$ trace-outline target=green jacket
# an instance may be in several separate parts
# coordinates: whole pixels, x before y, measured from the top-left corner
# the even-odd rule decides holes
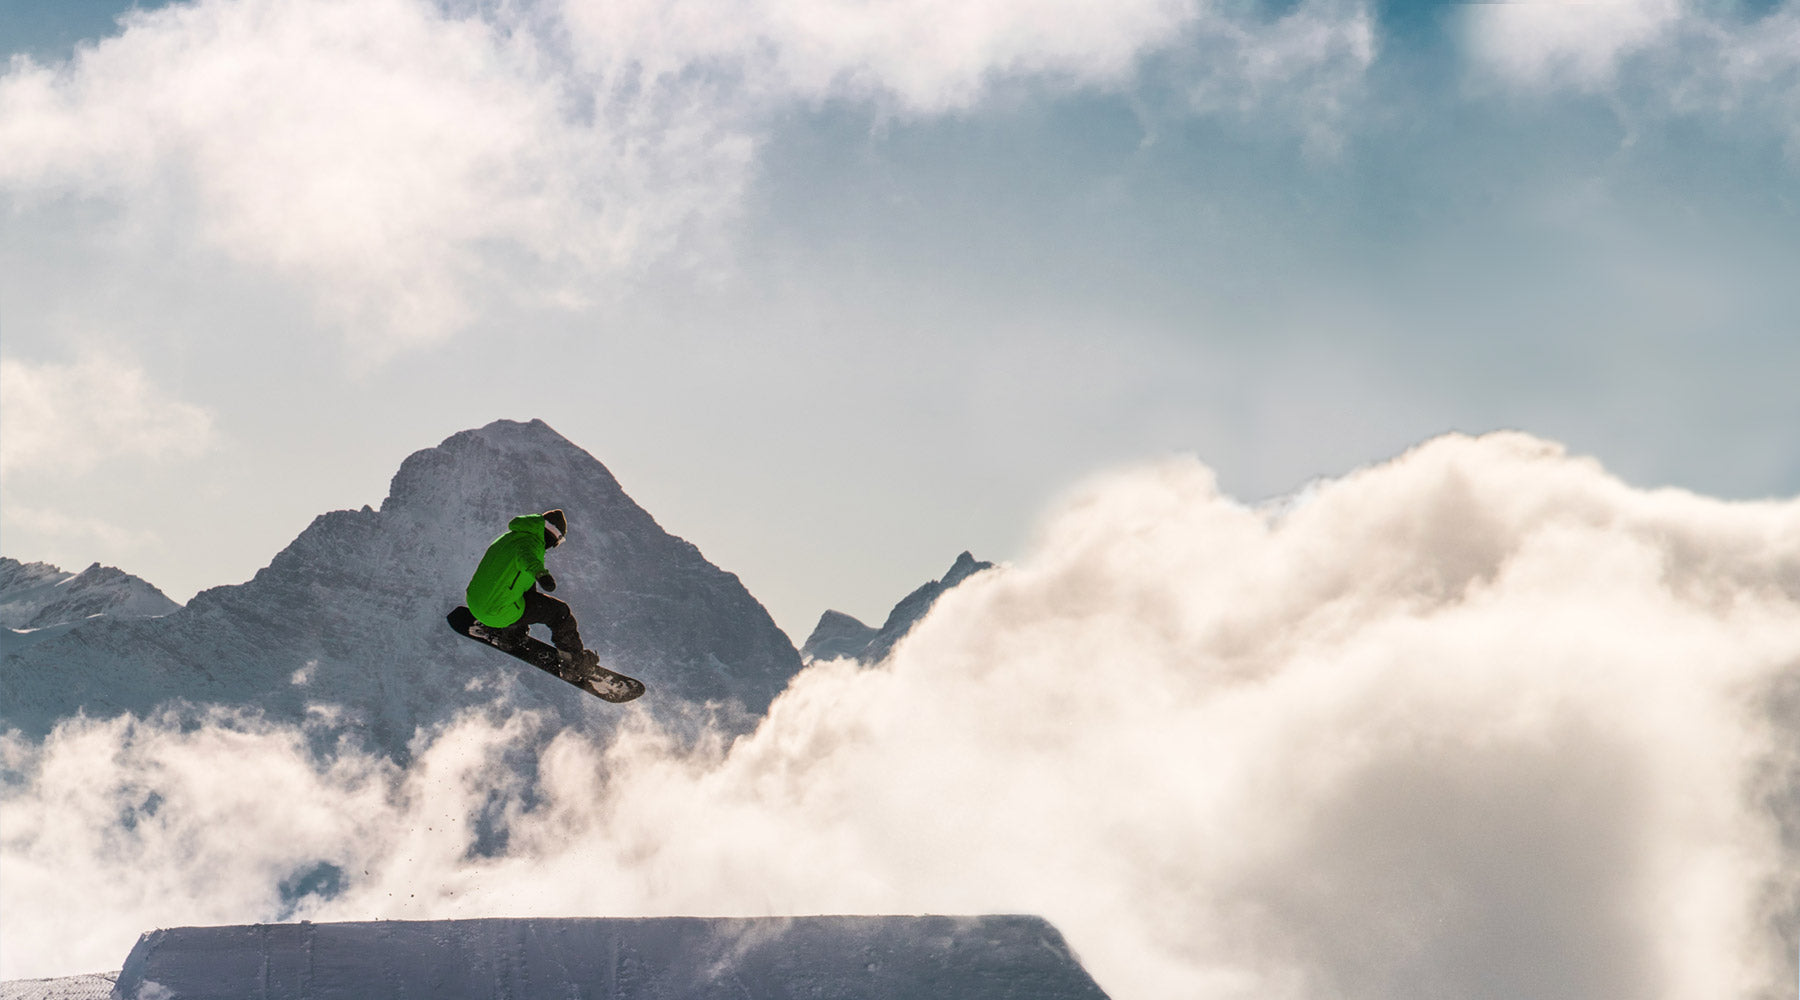
[[[523,598],[544,572],[545,542],[544,518],[540,513],[514,517],[508,524],[508,530],[490,544],[468,585],[466,593],[468,607],[479,622],[492,627],[503,627],[514,624],[523,616],[524,607]]]

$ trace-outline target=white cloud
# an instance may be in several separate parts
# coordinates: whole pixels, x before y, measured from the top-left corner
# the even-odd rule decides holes
[[[1550,0],[1542,2],[1472,4],[1465,13],[1471,52],[1478,65],[1524,85],[1545,87],[1563,85],[1600,90],[1613,82],[1622,60],[1664,41],[1685,14],[1680,0],[1620,0],[1600,3]]]
[[[40,783],[60,789],[58,805],[47,809],[8,809],[0,819],[0,836],[7,858],[5,893],[8,908],[39,909],[49,900],[87,900],[97,906],[81,924],[50,929],[35,921],[8,922],[8,969],[51,965],[50,955],[96,960],[147,928],[136,923],[157,910],[182,923],[216,923],[246,912],[279,912],[279,883],[318,856],[342,856],[362,834],[391,847],[390,832],[367,827],[395,820],[384,798],[391,777],[381,763],[347,754],[319,767],[308,759],[304,734],[214,716],[210,725],[184,732],[176,725],[133,724],[127,720],[70,726],[42,752],[7,737],[3,757],[7,773],[31,768]],[[117,968],[123,953],[101,961]],[[109,862],[94,868],[93,859],[105,856]]]
[[[447,15],[433,5],[409,0],[203,1],[132,15],[122,35],[80,51],[61,68],[18,63],[0,85],[0,144],[9,150],[0,180],[15,191],[113,195],[139,212],[174,211],[177,225],[193,224],[204,243],[300,282],[314,292],[323,312],[378,357],[416,340],[428,340],[467,321],[479,284],[503,263],[493,245],[525,254],[537,268],[607,272],[660,252],[690,217],[729,202],[746,152],[739,136],[678,106],[643,109],[626,100],[588,116],[528,35],[510,35],[506,23]]]
[[[129,15],[122,35],[79,49],[69,63],[46,67],[18,58],[0,82],[0,186],[22,202],[59,194],[115,200],[138,223],[149,222],[308,288],[323,314],[375,360],[458,329],[495,295],[578,302],[659,262],[705,260],[735,216],[771,122],[797,105],[844,97],[919,116],[971,108],[998,82],[1031,77],[1061,88],[1124,85],[1145,55],[1206,39],[1231,51],[1228,59],[1194,61],[1193,73],[1236,102],[1292,84],[1320,96],[1315,64],[1346,65],[1336,32],[1367,33],[1366,10],[1314,3],[1273,25],[1192,0],[979,0],[895,0],[873,5],[830,0],[568,2],[464,6],[417,0],[198,0]]]
[[[1790,0],[1776,12],[1753,24],[1703,34],[1712,44],[1702,50],[1702,63],[1676,101],[1678,110],[1702,114],[1746,110],[1776,123],[1786,132],[1789,159],[1800,163],[1800,2]]]
[[[1366,76],[1377,55],[1378,43],[1372,10],[1365,4],[1310,0],[1270,23],[1247,24],[1215,17],[1198,34],[1197,44],[1187,53],[1188,92],[1194,109],[1203,112],[1231,111],[1243,116],[1262,115],[1293,123],[1304,136],[1309,152],[1335,154],[1356,104],[1363,99]]]
[[[1077,84],[1120,82],[1131,74],[1142,53],[1171,44],[1201,13],[1192,0],[1128,0],[1105,4],[1082,0],[990,0],[952,4],[939,0],[890,0],[874,4],[827,0],[758,0],[728,7],[706,0],[618,3],[566,0],[561,7],[583,55],[601,67],[637,66],[652,80],[707,65],[729,67],[765,96],[814,100],[843,95],[889,98],[902,110],[921,114],[968,107],[983,98],[990,83],[1009,76],[1051,74]]]
[[[1789,0],[1770,12],[1754,18],[1687,0],[1620,0],[1612,3],[1540,2],[1471,5],[1464,13],[1464,40],[1474,68],[1486,79],[1542,96],[1566,89],[1605,94],[1632,108],[1699,116],[1741,116],[1787,133],[1790,155],[1800,160],[1800,2]]]
[[[403,774],[349,752],[311,759],[300,733],[253,724],[69,723],[40,747],[8,742],[0,903],[7,976],[113,968],[139,930],[188,922],[270,919],[285,913],[274,887],[323,861],[343,872],[341,894],[289,913],[321,920],[483,915],[1031,911],[1053,919],[1114,998],[1747,997],[1791,984],[1793,968],[1774,913],[1793,898],[1796,760],[1791,720],[1775,717],[1768,693],[1800,672],[1800,501],[1733,505],[1674,491],[1637,492],[1544,441],[1502,435],[1434,440],[1393,462],[1326,483],[1276,514],[1221,498],[1207,468],[1179,460],[1106,478],[1074,496],[1045,525],[1030,557],[957,588],[880,669],[817,664],[795,681],[754,737],[688,758],[640,726],[607,748],[572,730],[542,746],[534,797],[504,764],[506,751],[534,742],[532,718],[472,715],[417,742],[418,760]],[[506,826],[503,851],[471,852],[482,817]]]
[[[88,472],[105,462],[121,458],[155,460],[192,458],[205,452],[216,442],[211,412],[175,398],[150,382],[142,370],[98,353],[90,353],[71,364],[35,363],[0,357],[0,420],[6,431],[0,438],[0,472],[7,474],[74,476]]]

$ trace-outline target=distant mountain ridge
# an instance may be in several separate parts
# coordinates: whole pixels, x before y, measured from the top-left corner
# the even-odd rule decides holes
[[[802,665],[791,642],[735,576],[709,563],[695,546],[664,531],[597,460],[541,422],[501,421],[457,434],[404,460],[380,509],[342,510],[321,515],[247,583],[209,589],[161,618],[93,621],[6,655],[0,665],[0,722],[34,736],[79,710],[95,716],[147,711],[171,699],[251,707],[279,720],[302,721],[312,701],[343,706],[379,747],[401,758],[414,731],[506,690],[519,703],[566,723],[611,727],[621,710],[573,693],[564,683],[453,634],[444,623],[483,550],[512,516],[561,506],[569,515],[569,539],[547,557],[561,597],[577,611],[584,641],[608,663],[647,682],[651,693],[638,705],[664,724],[691,731],[710,718],[731,731],[746,731]]]
[[[151,617],[169,614],[181,606],[147,581],[116,568],[94,563],[79,573],[70,573],[43,562],[24,563],[12,558],[0,557],[0,624],[11,629],[35,629],[78,621],[100,613],[124,617]]]
[[[957,558],[948,572],[939,580],[927,582],[910,593],[893,608],[880,628],[874,628],[847,614],[832,609],[825,612],[799,651],[803,662],[847,657],[865,663],[874,663],[884,659],[924,616],[943,594],[978,573],[993,567],[992,563],[975,559],[970,552],[964,551]]]
[[[116,568],[93,564],[77,574],[43,562],[26,563],[0,556],[0,642],[0,655],[10,655],[102,619],[119,620],[159,617],[180,609],[180,605],[143,579]]]

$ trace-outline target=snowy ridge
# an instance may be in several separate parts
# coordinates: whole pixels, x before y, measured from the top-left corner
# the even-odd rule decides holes
[[[4,651],[9,654],[65,633],[101,617],[120,619],[158,617],[178,610],[181,606],[143,579],[114,568],[94,563],[76,575],[44,562],[26,563],[0,556],[0,625],[5,625]]]
[[[48,563],[38,562],[25,563],[10,558],[0,557],[0,624],[8,628],[19,629],[27,627],[46,605],[52,602],[59,586],[75,576]]]
[[[816,997],[879,997],[885,1000],[1003,1000],[1104,1000],[1105,995],[1081,967],[1058,931],[1040,918],[1024,916],[946,917],[823,916],[787,918],[597,918],[401,921],[201,927],[154,931],[143,936],[127,959],[115,995],[125,999],[237,1000],[250,996],[279,1000],[337,996],[429,996],[438,999],[505,997],[598,996],[624,1000],[783,1000]]]
[[[925,615],[942,594],[979,572],[992,568],[992,562],[978,561],[966,550],[960,554],[943,578],[923,584],[897,603],[878,630],[847,614],[833,610],[827,610],[801,648],[801,657],[805,662],[848,657],[864,663],[874,663],[884,659]]]
[[[0,624],[14,630],[34,629],[76,622],[102,613],[118,617],[151,617],[169,614],[181,606],[143,579],[114,568],[94,563],[76,575],[42,562],[26,563],[0,556]]]
[[[116,981],[121,973],[116,972],[89,974],[64,977],[15,980],[0,982],[0,1000],[109,1000],[113,995]]]
[[[566,684],[452,634],[443,622],[485,547],[516,514],[563,507],[571,523],[568,541],[548,555],[548,567],[580,620],[584,642],[615,668],[644,680],[652,691],[642,708],[681,730],[713,717],[729,730],[746,730],[801,665],[796,650],[738,579],[708,562],[692,544],[668,534],[628,496],[602,464],[540,421],[498,421],[414,454],[403,462],[381,507],[322,514],[248,583],[204,590],[184,607],[158,619],[96,621],[7,654],[0,670],[0,698],[5,724],[36,736],[78,710],[94,716],[149,711],[172,700],[246,707],[283,721],[304,722],[311,703],[342,706],[343,721],[398,758],[417,729],[503,695],[562,724],[615,725],[621,713],[590,698],[573,697]]]

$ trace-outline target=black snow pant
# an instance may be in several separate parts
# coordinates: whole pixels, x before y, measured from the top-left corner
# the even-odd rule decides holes
[[[573,613],[567,603],[543,593],[534,586],[523,595],[524,609],[522,619],[505,629],[507,639],[517,642],[525,638],[531,624],[544,624],[550,627],[553,644],[557,649],[578,655],[584,648]]]

